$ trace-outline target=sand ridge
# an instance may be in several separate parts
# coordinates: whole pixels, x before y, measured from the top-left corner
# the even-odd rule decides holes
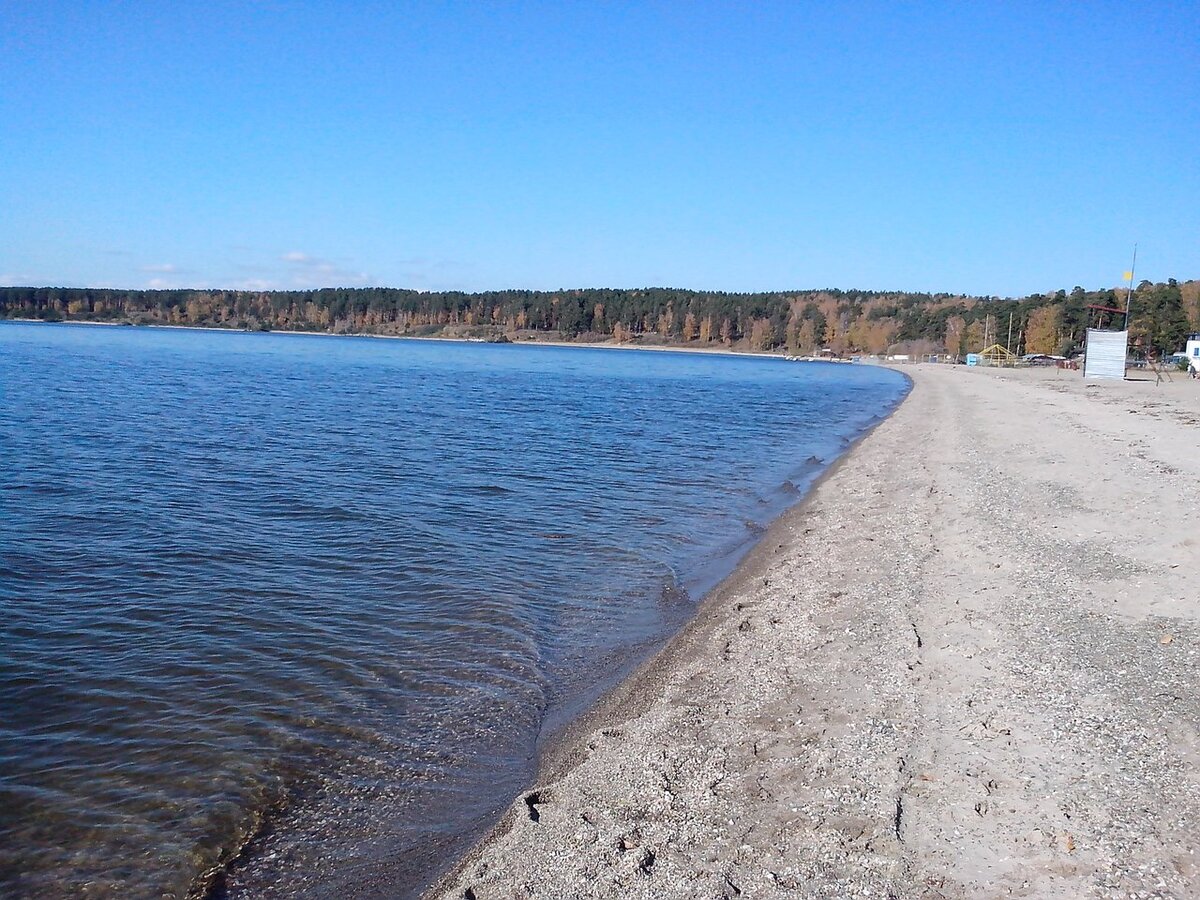
[[[585,719],[548,759],[539,785],[517,800],[494,831],[430,895],[438,897],[1183,897],[1200,895],[1200,768],[1200,517],[1200,382],[1085,384],[1075,372],[971,372],[961,368],[913,365],[914,392],[797,508],[777,522],[735,575],[708,597],[692,624]]]

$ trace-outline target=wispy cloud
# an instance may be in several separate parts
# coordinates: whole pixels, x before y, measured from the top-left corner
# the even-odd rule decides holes
[[[375,276],[357,267],[354,259],[326,257],[297,248],[284,251],[260,247],[224,247],[227,257],[221,271],[168,261],[138,263],[139,252],[122,267],[122,276],[114,279],[89,280],[85,286],[139,287],[154,290],[172,290],[210,287],[249,291],[302,290],[343,287],[350,288],[382,285],[426,291],[475,289],[479,279],[473,264],[459,260],[415,253],[387,260],[388,271],[383,277]],[[9,286],[39,285],[49,283],[44,276],[13,270],[0,272],[0,285]],[[126,251],[114,249],[101,251],[114,256],[126,255]]]
[[[419,256],[398,259],[396,263],[400,268],[396,275],[400,279],[395,285],[422,291],[439,291],[470,290],[473,271],[473,266],[469,263],[451,259],[436,259]]]
[[[295,289],[311,289],[325,287],[349,287],[364,286],[371,283],[371,278],[367,273],[343,267],[331,261],[297,250],[293,250],[283,254],[279,259],[287,264],[288,272],[285,280],[288,286]]]
[[[249,278],[233,282],[230,286],[233,290],[254,291],[265,291],[274,290],[279,288],[279,284],[275,281],[269,279],[255,278]]]
[[[289,290],[309,290],[331,287],[363,287],[374,283],[370,275],[343,261],[334,260],[296,249],[269,256],[261,255],[262,249],[239,246],[228,249],[242,258],[228,263],[229,277],[213,279],[212,283],[235,290],[254,291]]]

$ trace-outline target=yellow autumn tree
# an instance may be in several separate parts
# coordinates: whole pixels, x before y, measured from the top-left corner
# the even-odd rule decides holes
[[[966,328],[965,319],[961,316],[952,316],[947,321],[944,339],[944,348],[947,353],[953,355],[962,355]]]
[[[807,355],[814,355],[816,344],[816,336],[814,322],[810,319],[804,319],[800,324],[797,335],[797,343],[800,354]]]
[[[890,345],[897,330],[896,323],[878,320],[871,324],[866,333],[863,349],[872,354],[883,354]]]
[[[1182,283],[1180,288],[1184,309],[1192,329],[1200,330],[1200,281],[1193,280]]]
[[[861,315],[851,323],[847,333],[847,340],[850,348],[860,350],[869,350],[873,325],[866,315]]]
[[[669,337],[674,320],[674,310],[669,303],[667,307],[660,315],[657,324],[657,330],[663,338]]]
[[[751,328],[751,345],[754,350],[766,351],[772,348],[773,344],[773,332],[770,321],[765,318],[758,318],[753,321]]]
[[[1056,305],[1040,307],[1031,312],[1026,331],[1026,352],[1052,355],[1057,353],[1061,340],[1061,307]]]
[[[848,347],[848,336],[844,321],[837,314],[827,318],[824,339],[825,346],[830,348],[840,357]]]

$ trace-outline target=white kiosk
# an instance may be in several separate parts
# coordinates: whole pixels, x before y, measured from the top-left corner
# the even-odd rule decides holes
[[[1124,379],[1125,369],[1128,341],[1128,330],[1119,332],[1088,329],[1086,342],[1084,372],[1084,379]]]

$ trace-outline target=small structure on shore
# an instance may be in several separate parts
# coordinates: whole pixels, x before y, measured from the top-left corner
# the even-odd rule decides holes
[[[1016,366],[1017,356],[1001,344],[995,343],[976,354],[977,365],[984,366]]]
[[[1200,332],[1189,334],[1185,347],[1184,353],[1188,365],[1189,371],[1196,374],[1200,374]]]
[[[1084,379],[1124,379],[1128,341],[1128,331],[1106,331],[1094,329],[1087,329],[1084,368]]]

